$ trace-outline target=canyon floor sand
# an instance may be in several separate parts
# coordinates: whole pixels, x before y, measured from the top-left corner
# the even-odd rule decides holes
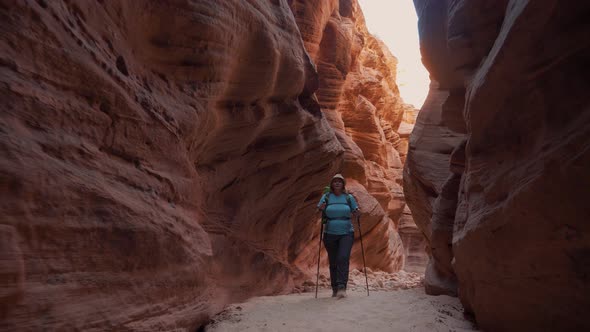
[[[478,331],[473,324],[464,318],[462,307],[457,298],[446,296],[427,296],[422,287],[403,290],[375,291],[368,296],[365,291],[357,290],[349,292],[348,298],[338,299],[331,297],[331,289],[322,289],[316,300],[313,292],[276,296],[271,296],[254,298],[244,303],[231,305],[213,319],[205,331],[366,331]]]

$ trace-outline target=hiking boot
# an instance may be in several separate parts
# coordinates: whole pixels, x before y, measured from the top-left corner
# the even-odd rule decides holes
[[[332,291],[332,297],[336,297],[337,295],[337,289],[335,288],[332,289],[333,293]]]
[[[347,289],[339,289],[337,292],[336,296],[339,298],[343,298],[347,297],[346,290]]]

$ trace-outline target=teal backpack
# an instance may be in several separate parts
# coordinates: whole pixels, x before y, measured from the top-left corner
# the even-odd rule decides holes
[[[326,224],[327,223],[329,219],[326,215],[325,213],[326,209],[329,204],[329,193],[331,193],[331,189],[330,186],[326,186],[323,191],[323,194],[326,195],[324,202],[325,202],[326,206],[322,212],[322,224]],[[349,205],[351,211],[353,211],[352,205],[351,202],[351,194],[345,191],[347,204]]]

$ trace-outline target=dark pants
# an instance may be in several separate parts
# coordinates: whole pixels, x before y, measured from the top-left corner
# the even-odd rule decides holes
[[[350,234],[342,235],[324,234],[324,244],[328,254],[331,285],[333,290],[342,289],[346,289],[348,280],[349,270],[349,261],[354,238],[354,233],[348,233]]]

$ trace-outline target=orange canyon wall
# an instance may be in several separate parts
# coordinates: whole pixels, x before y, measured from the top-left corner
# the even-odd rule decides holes
[[[410,254],[402,241],[409,216],[402,193],[401,178],[409,121],[400,129],[406,112],[414,111],[401,103],[395,82],[395,59],[380,42],[368,34],[356,1],[229,0],[225,1],[76,1],[17,0],[0,2],[0,88],[2,111],[0,115],[0,196],[0,327],[13,330],[60,329],[119,329],[148,330],[198,327],[226,304],[253,296],[287,292],[313,274],[319,225],[314,207],[326,182],[338,171],[343,171],[362,208],[368,266],[378,270],[399,271]],[[352,264],[359,267],[360,257],[356,246]]]
[[[578,331],[590,329],[586,314],[590,305],[590,215],[590,102],[588,74],[590,50],[588,17],[590,13],[590,3],[582,1],[472,0],[414,0],[418,15],[423,60],[433,79],[427,99],[419,114],[412,134],[404,174],[404,191],[416,223],[428,238],[431,255],[425,275],[426,292],[432,294],[458,294],[467,311],[473,313],[480,328],[491,331]]]

